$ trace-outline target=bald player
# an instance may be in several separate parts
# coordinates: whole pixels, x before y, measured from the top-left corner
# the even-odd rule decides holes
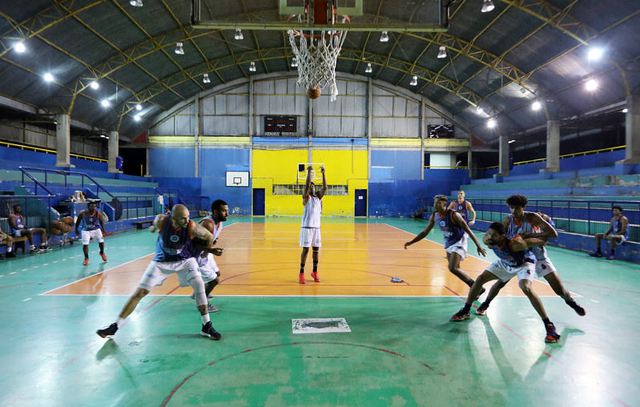
[[[178,275],[181,286],[190,285],[194,291],[198,310],[200,313],[202,322],[201,335],[214,340],[220,340],[222,335],[213,328],[207,308],[207,301],[204,284],[199,271],[198,263],[193,257],[183,258],[182,252],[189,241],[196,239],[206,241],[208,246],[213,246],[213,235],[203,227],[189,219],[189,210],[183,205],[178,204],[172,208],[171,215],[157,215],[150,230],[158,233],[155,256],[144,273],[138,287],[123,308],[117,321],[105,328],[97,330],[96,333],[102,338],[114,336],[127,317],[132,313],[139,303],[151,290],[155,286],[161,285],[167,277],[174,273]]]

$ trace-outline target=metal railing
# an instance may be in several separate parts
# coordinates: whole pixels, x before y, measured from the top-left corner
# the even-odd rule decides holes
[[[528,200],[527,211],[542,212],[550,216],[554,221],[559,229],[569,232],[591,235],[605,232],[609,227],[609,222],[612,216],[612,206],[619,206],[623,208],[623,213],[629,220],[629,240],[640,241],[640,201],[582,200],[556,199],[545,199],[541,200]],[[472,203],[477,214],[477,219],[488,221],[501,221],[510,213],[504,199],[475,199]]]
[[[85,178],[89,180],[91,184],[95,185],[96,189],[95,195],[99,195],[101,190],[111,198],[115,198],[116,197],[89,175],[83,172],[70,170],[54,170],[42,168],[22,166],[18,167],[22,174],[22,184],[25,185],[25,177],[30,179],[42,187],[49,185],[49,174],[61,175],[65,178],[63,184],[65,188],[75,184],[69,184],[68,178],[72,176],[81,176],[80,185],[81,189],[85,187]],[[44,186],[34,177],[32,176],[31,172],[37,172],[44,173]],[[90,185],[87,182],[87,187]],[[48,190],[49,193],[52,193]],[[37,193],[37,186],[36,191]]]

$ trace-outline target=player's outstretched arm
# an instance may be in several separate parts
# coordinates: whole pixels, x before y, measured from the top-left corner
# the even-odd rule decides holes
[[[409,241],[404,244],[404,248],[406,249],[411,245],[425,238],[430,232],[434,226],[435,224],[435,211],[431,216],[429,220],[429,222],[425,229],[417,235],[410,241]]]
[[[481,256],[486,256],[486,251],[480,244],[480,243],[460,214],[456,212],[453,212],[453,218],[454,222],[464,229],[467,234],[472,240],[476,246],[478,254],[483,255]]]
[[[75,225],[75,234],[78,235],[79,233],[79,228],[81,221],[82,220],[84,215],[84,211],[82,211],[78,216]]]
[[[157,214],[151,226],[149,227],[149,231],[153,233],[158,232],[159,232],[160,229],[163,221],[167,218],[167,215],[159,214],[158,216]]]
[[[471,202],[466,201],[466,207],[467,211],[471,214],[471,220],[469,221],[469,225],[472,226],[475,224],[476,218],[476,212],[471,203]]]
[[[192,238],[197,238],[203,240],[207,242],[207,246],[210,247],[213,245],[214,237],[213,239],[213,234],[206,229],[206,228],[201,225],[194,223],[194,225],[191,234],[192,232]]]
[[[321,200],[326,193],[327,189],[326,177],[325,174],[325,170],[324,166],[321,166],[320,168],[321,170],[323,182],[322,187],[318,194],[318,196]]]
[[[303,206],[304,204],[305,206],[308,201],[310,196],[310,192],[311,176],[312,166],[308,166],[307,169],[307,174],[305,182],[305,185],[303,193]]]

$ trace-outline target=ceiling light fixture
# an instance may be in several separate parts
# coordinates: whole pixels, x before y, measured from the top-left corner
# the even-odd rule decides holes
[[[439,59],[443,59],[447,57],[447,53],[446,48],[445,46],[440,46],[439,49],[439,53],[438,51],[437,58]]]
[[[98,90],[100,87],[99,83],[95,80],[94,80],[89,83],[89,87],[94,90]]]
[[[136,7],[143,7],[143,5],[144,5],[142,0],[130,0],[129,3],[131,6]]]
[[[509,139],[508,144],[512,144],[516,142],[516,140],[514,139],[511,140],[510,141]]]
[[[485,13],[493,11],[495,9],[495,5],[493,4],[492,0],[483,0],[483,4],[481,10],[482,13]]]
[[[599,47],[593,46],[589,48],[587,52],[587,59],[590,61],[596,61],[601,59],[604,53],[604,50]]]
[[[108,99],[103,99],[100,103],[103,108],[107,108],[111,107],[111,104]]]
[[[134,117],[134,121],[139,122],[141,121],[141,116],[139,115],[135,115]]]
[[[417,86],[418,82],[418,79],[416,75],[415,74],[412,78],[411,82],[410,83],[411,86]]]
[[[15,43],[14,48],[15,52],[19,54],[26,52],[26,46],[24,42],[22,41],[18,41],[20,42]]]
[[[599,85],[598,82],[594,79],[589,79],[585,84],[585,89],[590,92],[596,91]]]
[[[541,110],[542,106],[542,103],[538,101],[534,101],[531,105],[531,109],[534,111],[538,111]]]
[[[389,42],[389,36],[387,31],[383,31],[380,36],[379,41],[384,43]]]
[[[141,111],[143,107],[142,106],[142,105],[138,103],[138,104],[135,105],[135,109],[138,111]]]
[[[298,62],[297,57],[293,57],[291,63],[291,67],[293,68],[297,68],[298,66]]]
[[[244,36],[242,31],[240,28],[236,28],[235,30],[234,37],[235,40],[243,40],[244,38]]]
[[[365,73],[372,73],[372,65],[371,63],[367,63],[367,65],[365,69]]]
[[[256,69],[256,65],[254,61],[252,61],[250,62],[249,71],[252,72],[256,72],[257,68]]]
[[[487,122],[487,128],[492,129],[493,129],[497,126],[497,122],[494,118],[490,118]]]
[[[48,72],[43,75],[43,77],[44,81],[48,83],[54,82],[55,81],[55,77],[50,73]]]
[[[628,112],[628,108],[623,108],[621,112],[623,113],[627,113]]]
[[[180,55],[184,55],[185,51],[184,53],[183,43],[182,42],[178,42],[177,41],[175,51],[174,49],[175,54]]]
[[[211,81],[209,77],[208,73],[204,73],[203,76],[202,82],[206,84],[211,83]]]

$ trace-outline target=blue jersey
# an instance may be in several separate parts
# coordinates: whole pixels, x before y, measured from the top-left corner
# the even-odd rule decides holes
[[[611,219],[610,224],[611,230],[611,234],[616,235],[621,235],[622,227],[622,221],[621,223],[622,216],[621,216],[617,218],[615,218],[615,217]],[[629,228],[627,227],[624,234],[623,235],[627,240],[629,236]]]
[[[161,223],[156,245],[156,250],[153,261],[162,262],[171,262],[183,260],[182,251],[190,240],[190,231],[193,226],[193,221],[190,220],[187,226],[183,228],[175,229],[172,227],[170,217],[166,217]]]
[[[11,226],[11,234],[16,236],[16,232],[25,229],[26,227],[24,220],[24,217],[21,215],[15,214],[15,227]]]
[[[445,215],[441,217],[439,213],[435,213],[435,217],[441,230],[444,237],[444,245],[445,249],[450,247],[458,242],[463,238],[465,233],[464,229],[453,221],[453,216],[455,212],[452,210],[446,210]]]
[[[507,265],[511,267],[518,267],[525,263],[526,260],[532,262],[532,259],[527,259],[526,256],[527,251],[518,252],[514,252],[509,249],[507,244],[504,248],[495,246],[492,249],[498,258]]]
[[[466,200],[461,203],[457,201],[455,201],[455,203],[454,210],[460,214],[467,223],[468,219],[468,213],[466,204]]]
[[[528,222],[524,221],[520,224],[517,223],[513,215],[509,215],[509,223],[507,227],[506,236],[508,239],[512,239],[517,235],[527,234],[530,233],[534,233],[532,225]],[[533,261],[536,257],[532,250],[529,249],[523,252],[526,259]],[[528,216],[529,212],[524,212],[524,217]]]
[[[88,211],[84,211],[81,220],[79,227],[81,231],[91,231],[96,230],[101,228],[100,221],[100,212],[96,210],[94,214],[90,214]]]

